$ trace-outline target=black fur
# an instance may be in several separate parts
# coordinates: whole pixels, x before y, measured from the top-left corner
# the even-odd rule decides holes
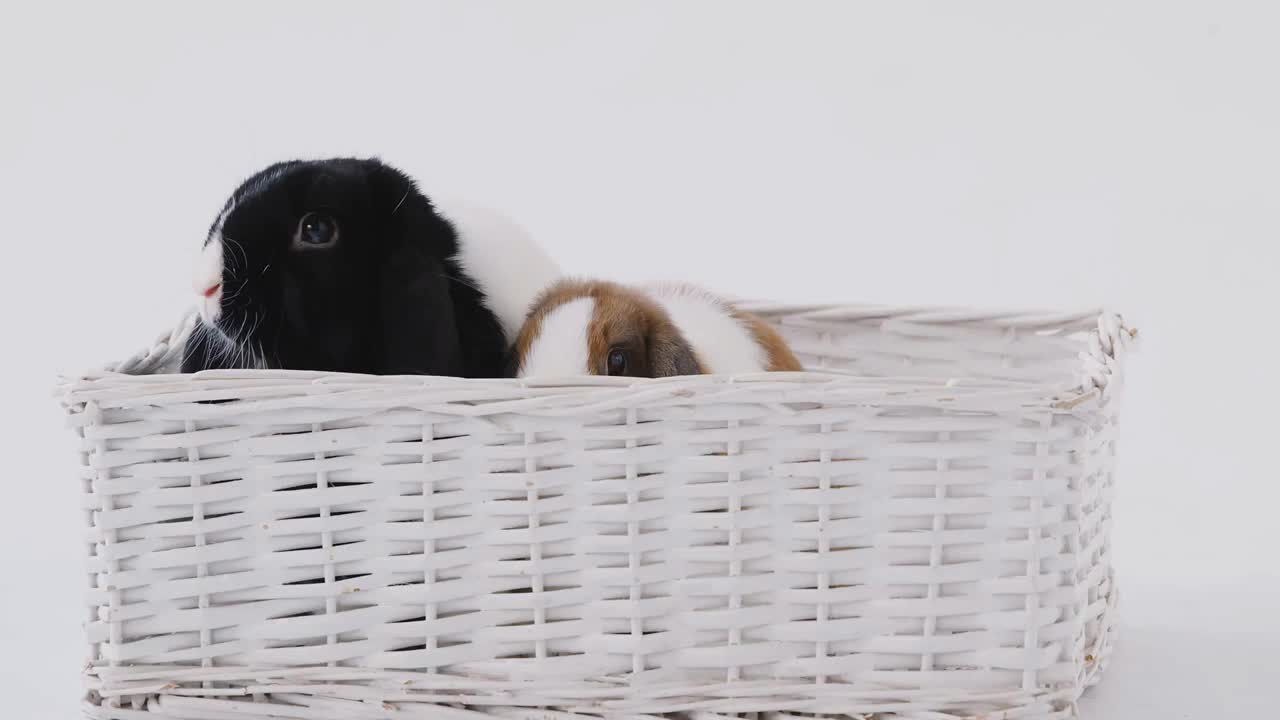
[[[385,374],[420,374],[499,378],[504,372],[506,341],[497,317],[483,305],[483,295],[455,262],[459,239],[454,227],[440,215],[407,175],[376,160],[332,159],[276,163],[242,183],[224,207],[226,217],[219,234],[215,223],[206,242],[223,242],[222,306],[216,328],[198,327],[184,354],[182,371],[253,366],[258,362],[273,368]],[[293,238],[301,218],[309,212],[323,212],[337,219],[339,238],[331,247],[298,247]]]

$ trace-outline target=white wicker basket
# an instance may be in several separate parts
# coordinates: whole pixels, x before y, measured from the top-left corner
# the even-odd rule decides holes
[[[213,372],[196,376],[148,374],[171,367],[186,326],[113,370],[66,382],[63,394],[81,441],[90,572],[86,718],[111,719],[568,718],[820,714],[879,719],[1066,718],[1108,657],[1114,598],[1108,545],[1120,352],[1133,333],[1109,313],[1032,314],[873,307],[832,308],[758,305],[750,308],[778,324],[814,373],[633,381],[593,378],[574,385],[270,371]]]

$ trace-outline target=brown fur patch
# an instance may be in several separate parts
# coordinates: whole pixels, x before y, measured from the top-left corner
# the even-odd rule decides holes
[[[631,289],[613,284],[604,291],[594,295],[593,315],[587,332],[588,358],[589,367],[594,374],[607,375],[607,357],[612,347],[620,347],[628,353],[628,375],[651,376],[646,359],[650,336],[653,329],[667,321],[666,315],[643,295]]]
[[[755,341],[765,349],[767,360],[766,370],[771,372],[786,371],[803,371],[803,366],[782,337],[774,328],[756,315],[733,308],[734,317],[748,326]]]

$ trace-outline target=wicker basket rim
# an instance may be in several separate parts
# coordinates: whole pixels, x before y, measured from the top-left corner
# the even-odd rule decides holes
[[[1138,335],[1118,314],[1097,308],[1074,311],[1023,311],[930,306],[804,304],[740,301],[740,306],[759,315],[799,325],[874,320],[892,324],[899,330],[906,326],[983,325],[1009,331],[1089,332],[1088,348],[1081,352],[1077,381],[1045,382],[1011,379],[945,378],[907,375],[867,376],[834,369],[813,369],[802,372],[686,376],[654,379],[589,376],[529,379],[475,379],[422,375],[390,376],[295,370],[216,370],[187,375],[151,374],[175,360],[198,316],[189,309],[176,324],[145,349],[124,360],[74,376],[60,376],[54,392],[68,406],[104,400],[122,402],[129,397],[150,405],[166,401],[191,402],[193,393],[214,398],[246,389],[298,395],[324,395],[340,392],[417,389],[434,391],[463,390],[468,395],[488,395],[487,402],[573,399],[570,404],[580,411],[595,405],[606,406],[709,394],[750,393],[752,401],[774,394],[780,403],[819,390],[827,399],[859,404],[883,404],[887,396],[911,404],[998,398],[1005,407],[1011,398],[1022,404],[1067,409],[1105,400],[1123,352]]]

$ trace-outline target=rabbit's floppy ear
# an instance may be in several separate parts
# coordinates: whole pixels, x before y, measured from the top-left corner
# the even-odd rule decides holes
[[[461,376],[464,370],[462,350],[446,273],[440,262],[419,245],[411,242],[397,242],[383,258],[378,301],[378,319],[381,337],[380,362],[375,370],[376,374],[416,374]]]
[[[387,370],[382,371],[493,378],[502,376],[506,339],[501,324],[485,302],[485,294],[456,263],[460,240],[454,226],[440,215],[407,175],[372,160],[370,178],[386,230],[383,234],[384,249],[380,297]]]
[[[652,377],[661,377],[702,374],[702,370],[694,351],[679,331],[671,325],[664,323],[653,329],[647,341],[649,368]]]
[[[435,213],[426,197],[422,195],[408,177],[386,166],[375,164],[371,179],[379,205],[377,212],[386,212],[386,232],[383,238],[377,307],[381,334],[380,361],[375,372],[382,374],[462,375],[465,369],[459,329],[444,259],[453,253],[456,247],[453,229]]]

